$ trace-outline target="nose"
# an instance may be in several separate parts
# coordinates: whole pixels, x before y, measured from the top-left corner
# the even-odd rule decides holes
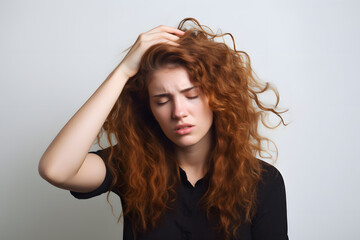
[[[173,119],[177,119],[186,117],[188,114],[187,112],[185,103],[180,99],[178,98],[179,99],[174,99],[173,103],[172,116]]]

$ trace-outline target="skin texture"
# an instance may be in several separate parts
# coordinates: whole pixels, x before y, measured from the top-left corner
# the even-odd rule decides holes
[[[210,129],[213,122],[213,113],[209,106],[207,97],[202,92],[200,88],[194,86],[189,78],[187,71],[182,67],[174,68],[163,68],[154,72],[148,86],[150,106],[154,116],[164,133],[176,146],[177,151],[176,153],[180,164],[188,174],[191,182],[194,182],[206,172],[205,160],[209,151],[211,140],[211,134]],[[179,124],[190,124],[194,126],[191,132],[184,134],[180,134],[174,131]]]

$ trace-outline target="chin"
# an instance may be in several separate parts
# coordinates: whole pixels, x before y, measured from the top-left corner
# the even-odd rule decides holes
[[[172,141],[175,145],[181,148],[189,147],[198,144],[196,143],[200,142],[193,139],[185,139],[187,140],[183,139],[185,140],[180,141],[182,140],[178,141],[180,140],[176,141]]]

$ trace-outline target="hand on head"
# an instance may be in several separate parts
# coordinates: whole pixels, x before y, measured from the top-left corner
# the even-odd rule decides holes
[[[125,57],[121,63],[124,72],[129,78],[135,75],[139,68],[139,65],[141,58],[146,51],[148,49],[152,46],[156,44],[162,43],[166,43],[171,45],[178,46],[179,44],[175,42],[184,34],[184,31],[180,30],[176,28],[162,25],[154,28],[146,32],[140,34],[135,43]]]

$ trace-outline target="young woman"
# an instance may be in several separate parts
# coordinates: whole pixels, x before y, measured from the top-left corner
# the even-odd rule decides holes
[[[49,146],[39,162],[39,174],[54,186],[70,190],[72,195],[80,199],[90,198],[111,191],[119,195],[122,203],[124,220],[124,239],[204,239],[277,240],[288,239],[285,189],[282,177],[277,169],[256,157],[266,151],[261,143],[269,140],[258,133],[258,123],[270,112],[276,114],[284,124],[277,107],[279,96],[275,88],[261,82],[254,77],[248,55],[244,52],[229,48],[226,44],[213,40],[227,34],[217,35],[206,29],[194,19],[183,19],[177,28],[160,26],[141,34],[124,59],[64,127]],[[88,152],[95,139],[99,140],[101,128],[106,131],[111,146],[96,152]],[[277,102],[273,107],[265,106],[257,97],[265,91],[275,91]],[[186,29],[184,24],[190,20],[194,27]],[[111,142],[114,137],[117,143]]]

